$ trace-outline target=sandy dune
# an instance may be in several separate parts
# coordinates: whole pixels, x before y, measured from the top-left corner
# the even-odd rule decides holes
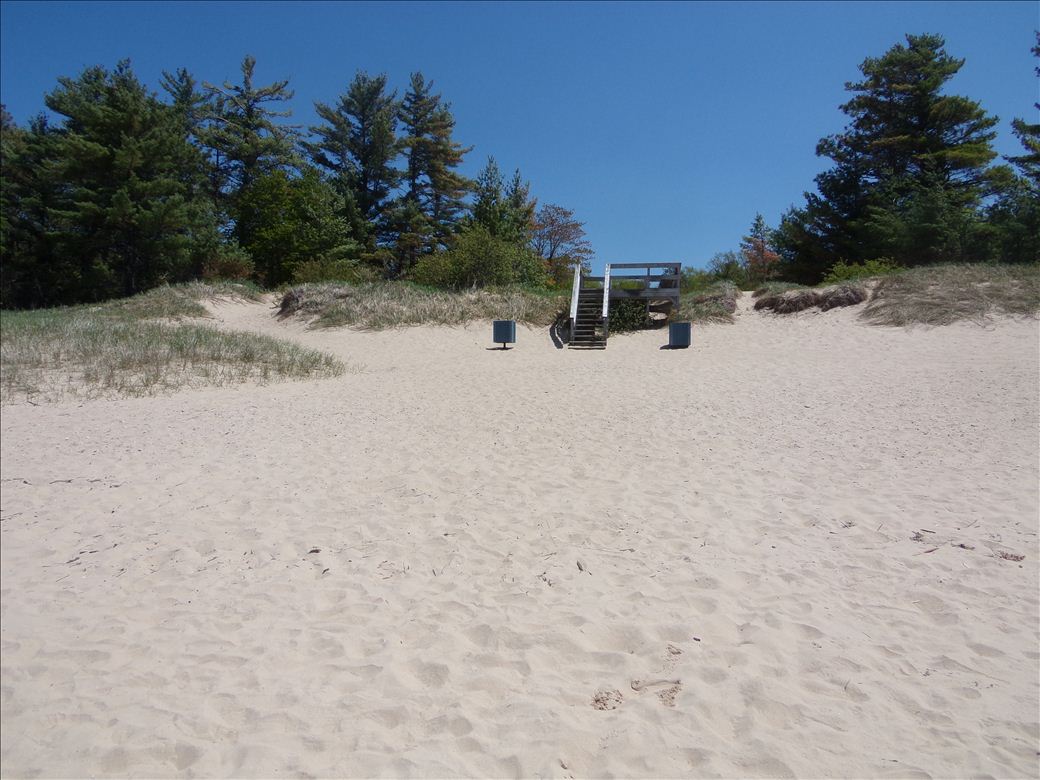
[[[217,314],[227,325],[281,334],[336,353],[360,370],[330,381],[187,392],[167,397],[3,408],[2,420],[2,771],[4,776],[414,776],[1037,777],[1040,640],[1038,605],[1038,324],[1011,321],[911,331],[864,327],[849,310],[779,319],[748,312],[746,300],[736,325],[696,328],[691,350],[661,351],[662,333],[616,337],[604,353],[555,350],[546,332],[522,330],[516,350],[490,352],[490,326],[372,333],[312,331],[274,321],[265,305],[223,304]]]

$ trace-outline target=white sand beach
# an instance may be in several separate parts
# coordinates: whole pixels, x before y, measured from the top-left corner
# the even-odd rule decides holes
[[[3,777],[284,777],[1037,777],[1040,773],[1040,598],[1038,529],[1040,328],[1035,320],[908,330],[863,326],[852,309],[779,318],[750,311],[745,299],[735,324],[696,327],[690,350],[661,350],[662,331],[613,337],[602,353],[555,349],[547,331],[520,328],[515,350],[491,351],[490,325],[381,331],[312,330],[273,319],[269,304],[221,303],[215,313],[228,326],[271,333],[330,351],[358,369],[336,379],[190,391],[154,398],[9,405],[2,409],[2,724],[0,750]]]

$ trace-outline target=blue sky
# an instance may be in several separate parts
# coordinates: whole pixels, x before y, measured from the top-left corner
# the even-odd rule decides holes
[[[1000,119],[998,152],[1018,153],[1009,122],[1014,116],[1036,119],[1037,83],[1031,50],[1040,21],[1040,3],[1028,2],[836,3],[438,3],[0,2],[0,98],[19,123],[41,110],[58,77],[128,57],[139,77],[156,87],[161,70],[185,66],[203,81],[235,80],[244,54],[256,56],[258,84],[289,77],[295,124],[314,123],[313,101],[334,102],[358,69],[385,74],[402,92],[412,71],[421,70],[454,107],[458,140],[474,147],[463,169],[473,177],[491,154],[507,172],[518,166],[538,200],[570,207],[584,223],[600,262],[675,260],[701,267],[717,252],[735,248],[759,211],[771,225],[812,186],[813,176],[828,165],[813,154],[818,139],[843,127],[844,82],[857,79],[863,58],[880,55],[910,32],[943,34],[950,54],[968,60],[948,90],[977,100]]]

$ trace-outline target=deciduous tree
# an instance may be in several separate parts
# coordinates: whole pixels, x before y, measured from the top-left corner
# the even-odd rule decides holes
[[[566,284],[572,276],[575,267],[579,266],[586,267],[593,256],[592,246],[585,237],[584,223],[577,221],[574,217],[574,211],[555,204],[546,204],[538,209],[532,240],[532,248],[544,260],[549,275],[556,284]]]

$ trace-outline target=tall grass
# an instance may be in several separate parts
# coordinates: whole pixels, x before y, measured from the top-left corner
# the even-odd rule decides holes
[[[817,288],[775,286],[771,289],[761,289],[756,291],[754,309],[771,311],[776,314],[789,314],[817,307],[823,311],[835,308],[856,305],[868,299],[869,291],[865,285],[858,283],[844,283]]]
[[[229,294],[239,297],[255,297],[256,292],[236,285],[194,285],[162,288],[128,299],[92,306],[0,313],[0,401],[34,400],[58,400],[65,397],[105,397],[150,395],[185,387],[283,379],[334,376],[343,373],[345,367],[332,356],[266,336],[222,330],[199,324],[154,321],[188,318],[206,314],[199,300]]]
[[[110,301],[99,304],[74,307],[75,310],[84,310],[100,316],[128,319],[179,319],[208,316],[208,312],[201,302],[220,298],[242,300],[258,300],[262,292],[254,285],[235,282],[191,282],[173,286],[162,286],[128,298]]]
[[[1040,266],[952,265],[920,268],[896,273],[879,280],[861,318],[870,324],[887,326],[944,325],[964,320],[983,324],[996,314],[1023,317],[1036,317],[1040,310]]]
[[[406,283],[375,282],[356,285],[336,284],[306,284],[293,287],[284,294],[279,313],[281,317],[300,316],[311,319],[311,328],[350,326],[365,330],[376,330],[415,325],[456,325],[478,320],[510,319],[536,326],[550,326],[559,314],[569,306],[569,297],[558,293],[542,294],[520,289],[479,289],[457,292],[428,288]]]
[[[679,304],[673,312],[672,320],[705,323],[732,323],[734,319],[733,314],[736,310],[740,291],[733,282],[724,280],[714,283],[706,289],[689,294],[683,294],[680,298]]]

